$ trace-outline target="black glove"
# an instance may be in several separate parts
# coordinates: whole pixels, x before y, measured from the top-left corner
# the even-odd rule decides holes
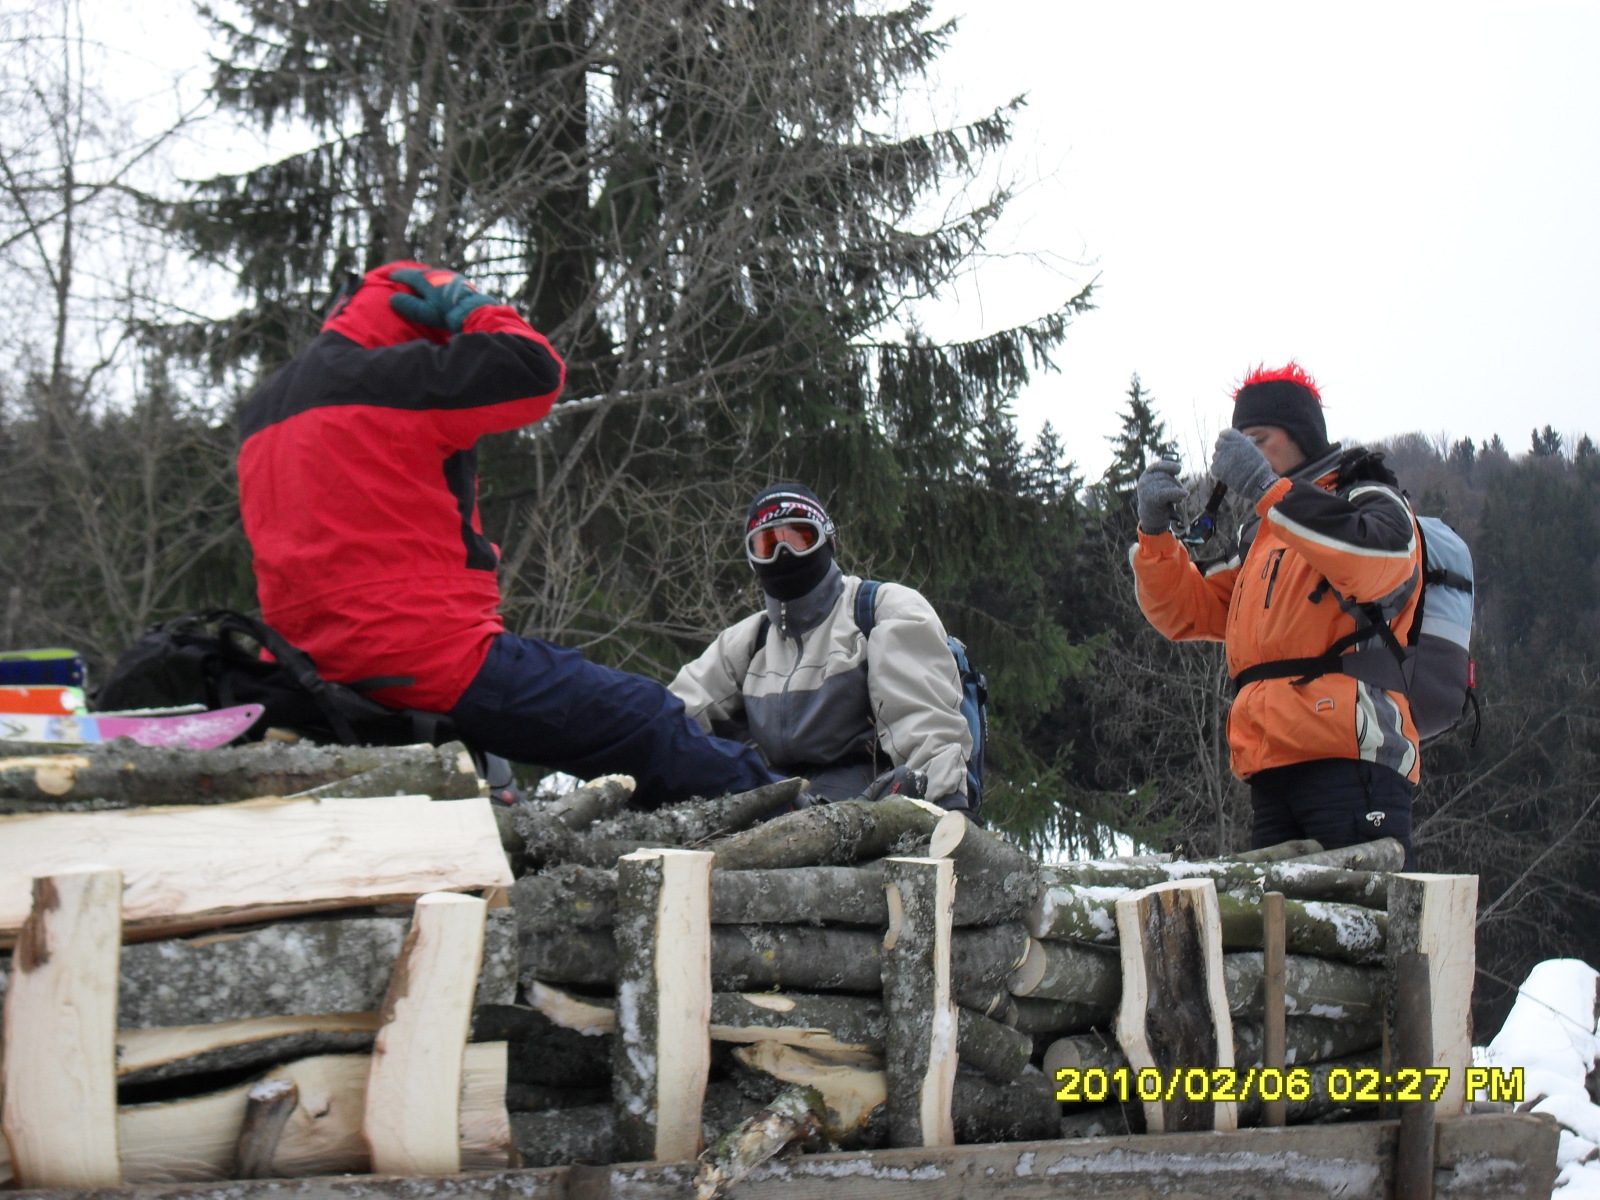
[[[447,270],[405,268],[393,271],[391,278],[416,292],[417,296],[401,293],[390,297],[390,305],[400,316],[414,323],[448,330],[452,333],[460,333],[468,315],[477,307],[499,303],[479,292],[461,275]]]
[[[1188,498],[1188,491],[1177,478],[1182,466],[1173,459],[1162,459],[1154,464],[1141,475],[1136,484],[1136,502],[1140,529],[1147,534],[1167,532],[1176,516],[1177,506]]]
[[[893,796],[921,799],[926,795],[927,777],[924,772],[905,767],[898,767],[879,775],[858,798],[868,801],[875,801]]]

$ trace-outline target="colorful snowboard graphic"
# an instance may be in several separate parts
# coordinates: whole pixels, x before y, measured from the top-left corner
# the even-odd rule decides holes
[[[47,648],[35,650],[0,652],[0,685],[54,685],[84,687],[86,682],[86,671],[82,657],[73,649]]]
[[[225,745],[255,725],[264,711],[261,705],[245,705],[204,712],[169,717],[130,717],[83,715],[49,715],[0,713],[0,739],[61,744],[94,744],[126,736],[145,746],[201,750]]]

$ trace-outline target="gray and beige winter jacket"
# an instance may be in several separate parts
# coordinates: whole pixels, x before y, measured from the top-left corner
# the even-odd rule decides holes
[[[784,604],[769,598],[767,608],[726,629],[699,658],[682,668],[669,687],[706,731],[750,740],[776,769],[810,779],[812,791],[836,800],[859,794],[880,771],[905,765],[928,773],[928,798],[954,808],[965,806],[965,774],[973,739],[960,709],[961,685],[941,621],[931,605],[914,589],[886,582],[878,590],[871,636],[864,635],[854,619],[856,594],[862,581],[833,568],[815,590]]]

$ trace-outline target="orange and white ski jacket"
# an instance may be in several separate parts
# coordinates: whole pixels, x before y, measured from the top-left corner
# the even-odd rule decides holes
[[[1421,594],[1421,543],[1412,509],[1397,487],[1371,477],[1341,484],[1340,465],[1359,460],[1355,452],[1335,453],[1274,484],[1255,506],[1259,520],[1241,532],[1242,557],[1199,567],[1172,533],[1140,534],[1131,556],[1140,607],[1154,628],[1170,639],[1224,641],[1231,677],[1256,664],[1321,655],[1359,625],[1347,605],[1375,603],[1404,644]],[[1419,774],[1418,739],[1405,695],[1334,672],[1304,683],[1288,677],[1249,682],[1232,701],[1228,729],[1233,773],[1246,779],[1260,770],[1316,759],[1345,758],[1381,763],[1416,782]]]

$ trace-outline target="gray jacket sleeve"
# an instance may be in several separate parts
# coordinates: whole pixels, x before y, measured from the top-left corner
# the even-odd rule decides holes
[[[966,794],[966,766],[973,749],[971,733],[960,711],[961,687],[956,664],[947,644],[945,630],[932,606],[916,590],[887,582],[878,589],[874,627],[867,641],[868,691],[879,742],[894,765],[922,770],[928,774],[927,799],[937,802],[953,794]]]
[[[712,724],[742,719],[744,712],[743,684],[753,656],[755,639],[764,614],[757,613],[724,630],[698,658],[682,667],[668,687],[683,702],[688,714],[707,733],[712,732]]]

